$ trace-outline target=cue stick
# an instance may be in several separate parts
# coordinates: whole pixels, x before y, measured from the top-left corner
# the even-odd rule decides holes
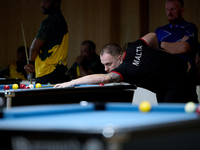
[[[26,55],[27,62],[27,66],[29,64],[28,57],[27,48],[26,44],[24,30],[22,21],[21,23],[22,31],[24,43]],[[32,80],[31,73],[29,73],[30,80],[30,84],[32,84]]]
[[[54,85],[47,85],[39,87],[39,88],[48,87],[52,87],[56,85],[57,84],[52,84]]]

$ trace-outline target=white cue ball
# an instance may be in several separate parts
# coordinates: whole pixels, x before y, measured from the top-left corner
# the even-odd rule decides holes
[[[186,102],[185,108],[184,106],[185,112],[190,113],[194,112],[196,108],[196,106],[194,102],[188,102],[187,104]]]
[[[29,88],[32,89],[34,88],[33,84],[29,84]]]

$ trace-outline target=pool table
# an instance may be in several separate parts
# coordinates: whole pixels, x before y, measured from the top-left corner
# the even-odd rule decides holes
[[[115,84],[105,84],[104,86],[94,85],[78,85],[74,87],[62,88],[54,88],[50,85],[45,85],[41,87],[43,88],[25,89],[20,89],[12,90],[14,89],[6,90],[0,90],[0,100],[4,102],[6,107],[9,108],[12,106],[32,105],[45,104],[62,104],[73,103],[83,101],[89,101],[98,103],[99,102],[132,102],[134,92],[136,88],[136,85],[132,85],[125,83],[117,83]]]
[[[10,79],[12,78],[8,79],[4,78],[0,78],[0,85],[11,84],[15,84],[13,83],[20,84],[22,81],[22,79]]]
[[[75,150],[106,150],[153,149],[199,149],[200,145],[200,116],[195,113],[186,113],[184,110],[184,104],[165,104],[153,105],[151,111],[147,113],[143,113],[138,110],[138,105],[133,105],[130,103],[105,103],[105,108],[97,111],[94,103],[81,102],[77,104],[48,105],[38,106],[20,106],[9,109],[3,108],[3,118],[0,119],[0,135],[1,147],[5,147],[5,149],[21,150],[25,149],[28,150],[48,150],[57,149],[62,150],[66,149]]]

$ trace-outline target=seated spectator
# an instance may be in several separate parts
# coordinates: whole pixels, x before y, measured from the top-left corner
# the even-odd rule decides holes
[[[14,61],[10,63],[7,67],[7,68],[1,70],[0,73],[0,77],[3,78],[11,78],[16,79],[16,78],[24,80],[27,80],[27,74],[25,70],[24,71],[24,67],[27,63],[26,57],[25,48],[26,47],[22,46],[18,48],[17,53],[17,60]],[[28,48],[27,49],[28,51]]]
[[[96,47],[94,43],[92,41],[86,40],[87,41],[83,41],[80,48],[80,54],[76,59],[76,60],[72,66],[69,70],[68,73],[71,77],[73,79],[74,79],[87,75],[97,73],[104,73],[104,67],[101,63],[100,58],[96,53],[95,51]]]

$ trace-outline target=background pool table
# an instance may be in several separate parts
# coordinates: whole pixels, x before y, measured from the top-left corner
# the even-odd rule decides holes
[[[11,106],[33,105],[44,104],[62,104],[73,103],[82,101],[101,102],[132,102],[134,91],[136,89],[136,85],[128,85],[124,83],[118,84],[109,84],[104,86],[92,85],[80,85],[75,87],[65,88],[53,88],[53,86],[36,89],[22,89],[12,90],[14,89],[6,90],[1,90],[0,93],[0,98],[1,100],[9,102],[5,105],[9,106],[12,102]]]
[[[152,110],[147,113],[138,112],[138,105],[133,105],[130,103],[105,103],[105,110],[95,110],[95,105],[92,103],[83,103],[81,104],[73,104],[53,105],[37,106],[15,107],[9,110],[3,109],[4,118],[0,119],[0,135],[1,146],[7,149],[22,150],[22,148],[27,149],[54,149],[87,150],[94,149],[105,150],[103,149],[112,150],[146,149],[199,149],[200,143],[199,141],[200,137],[200,117],[195,113],[184,113],[184,104],[160,104],[156,106],[152,106]]]
[[[20,84],[22,81],[22,79],[12,79],[0,78],[0,85],[11,84],[15,84],[13,83]]]
[[[13,89],[12,85],[13,87],[13,84],[16,84],[14,83],[12,84],[4,84],[0,85],[0,90],[4,90],[4,86],[7,85],[11,88],[9,89]],[[43,87],[48,88],[52,88],[53,86],[54,85],[50,86],[49,84],[42,84]],[[18,89],[20,89],[20,84],[22,83],[15,83],[17,84],[18,84]],[[29,83],[30,84],[25,84],[25,86],[29,86],[31,84]],[[35,84],[33,84],[33,87],[36,88]]]

